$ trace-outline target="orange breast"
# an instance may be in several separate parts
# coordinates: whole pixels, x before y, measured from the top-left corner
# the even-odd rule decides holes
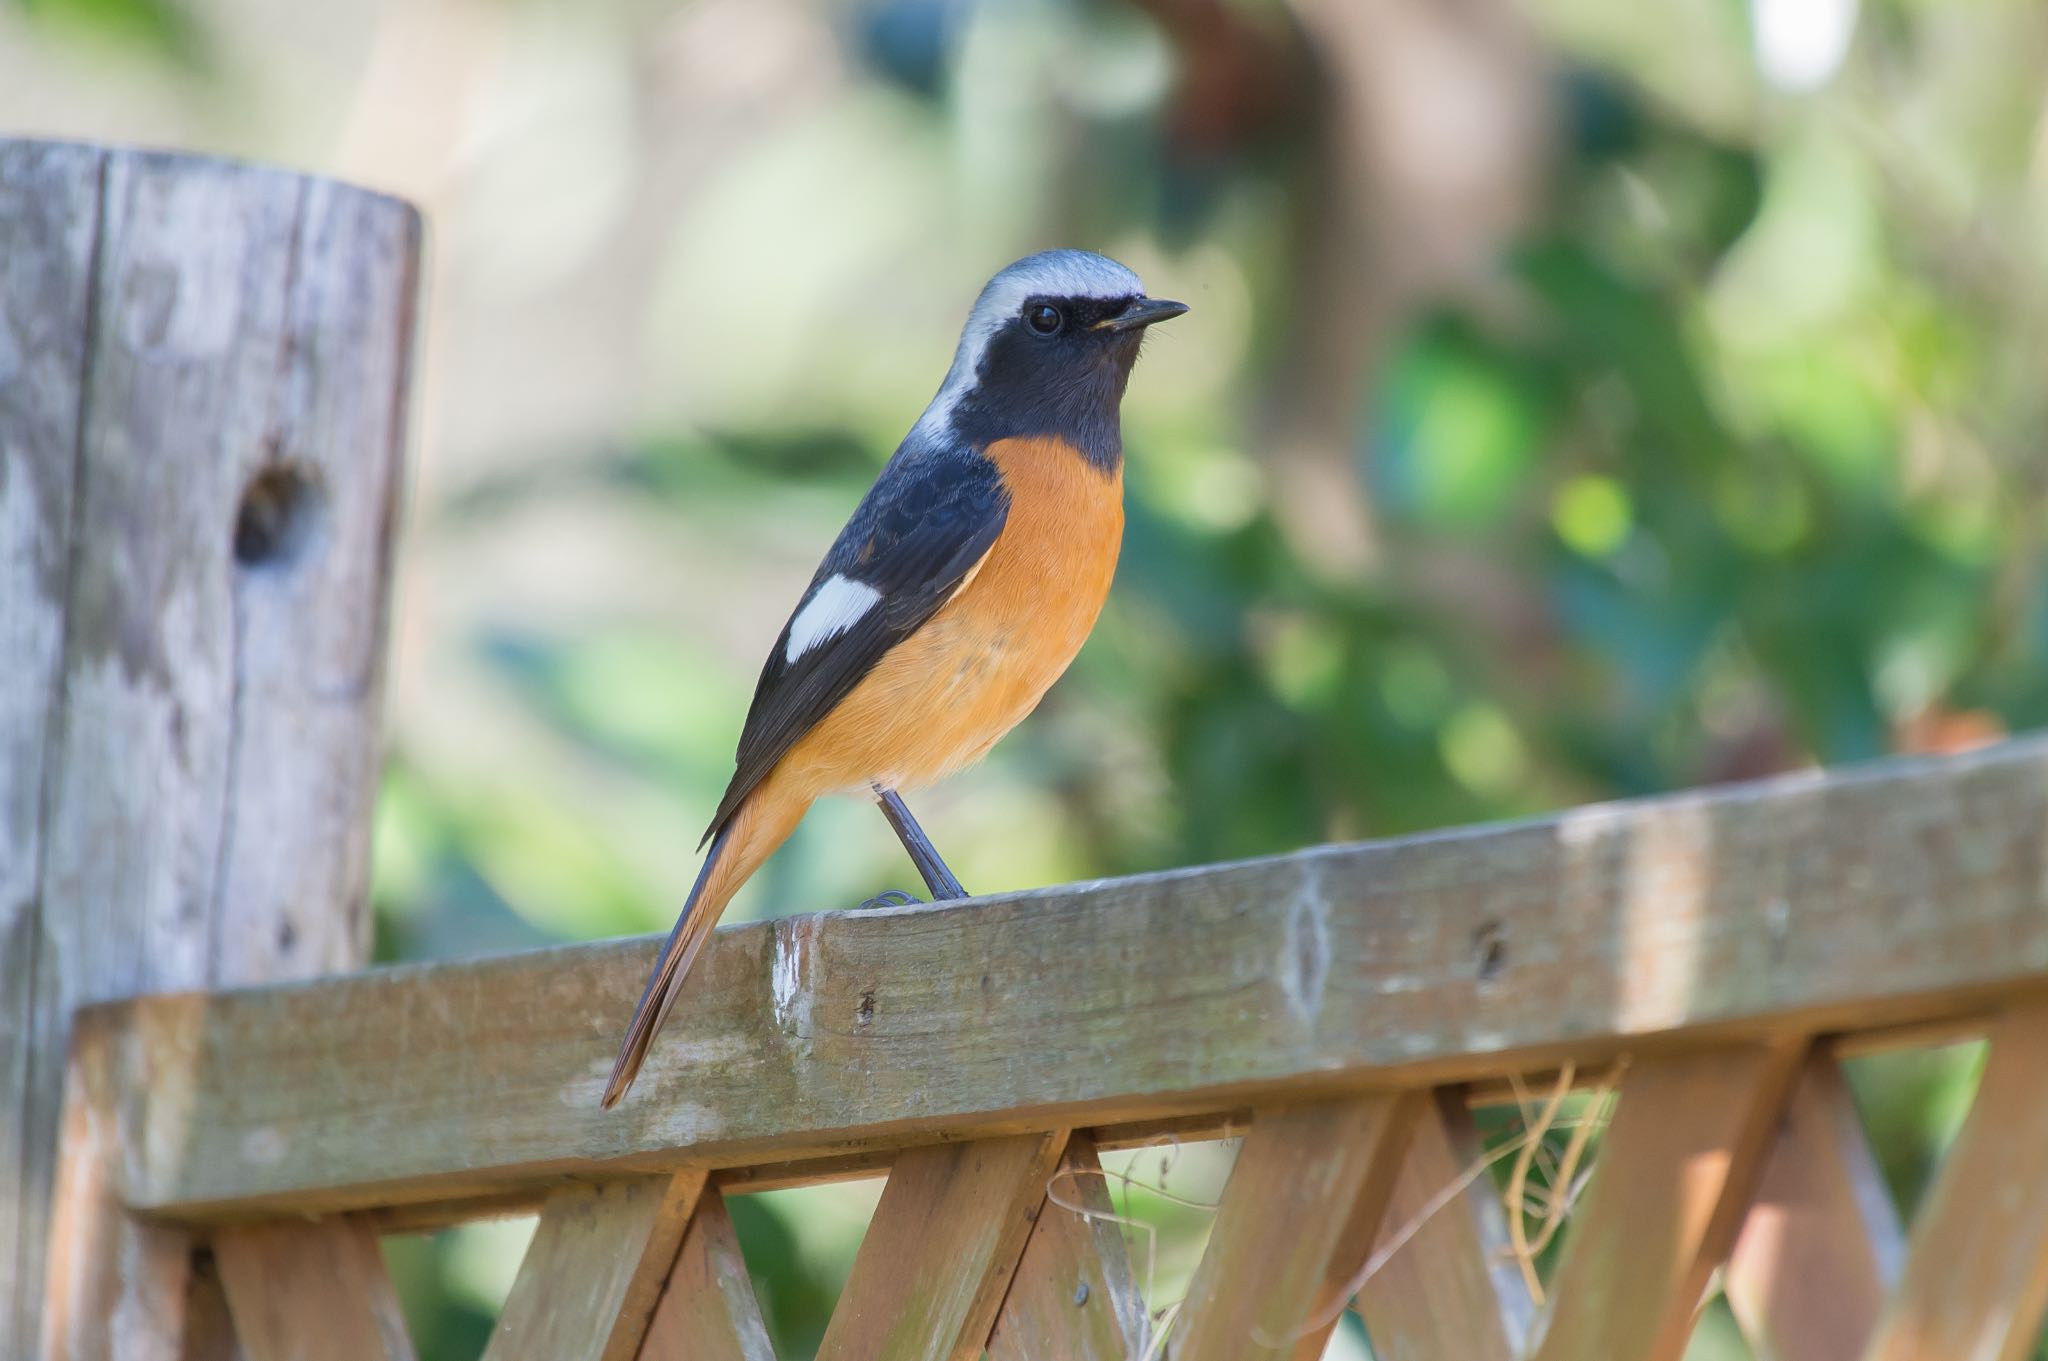
[[[1119,549],[1123,522],[1121,472],[1096,469],[1066,442],[1054,439],[1000,440],[986,451],[999,468],[1011,497],[1007,520],[997,541],[960,590],[914,635],[890,651],[827,717],[792,747],[779,773],[818,794],[874,784],[905,790],[930,783],[978,759],[1035,706],[1084,643],[1107,597]]]

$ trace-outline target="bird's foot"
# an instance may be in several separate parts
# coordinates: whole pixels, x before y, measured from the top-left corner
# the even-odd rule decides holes
[[[869,898],[860,903],[855,910],[865,910],[886,907],[896,907],[921,904],[923,900],[904,890],[890,889]]]

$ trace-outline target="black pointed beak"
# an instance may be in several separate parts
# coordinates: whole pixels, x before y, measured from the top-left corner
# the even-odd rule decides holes
[[[1141,328],[1179,316],[1190,310],[1186,304],[1164,299],[1137,298],[1121,312],[1095,324],[1094,330],[1126,331]]]

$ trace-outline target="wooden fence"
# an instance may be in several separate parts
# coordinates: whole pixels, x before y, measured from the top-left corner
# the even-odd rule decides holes
[[[19,1214],[16,1238],[48,1253],[16,1276],[16,1353],[56,1358],[392,1358],[412,1355],[375,1236],[524,1210],[541,1216],[488,1358],[769,1361],[768,1343],[724,1202],[757,1189],[887,1173],[886,1186],[819,1354],[833,1361],[1132,1361],[1150,1326],[1117,1225],[1068,1207],[1107,1208],[1096,1155],[1159,1138],[1243,1137],[1202,1259],[1168,1332],[1174,1361],[1316,1358],[1363,1267],[1384,1260],[1355,1297],[1382,1361],[1676,1361],[1716,1274],[1757,1354],[1780,1361],[1988,1361],[2031,1354],[2048,1277],[2048,741],[1571,812],[1556,818],[929,907],[799,917],[721,930],[628,1103],[597,1108],[617,1031],[656,945],[642,939],[230,989],[275,971],[217,934],[254,929],[256,953],[294,954],[281,923],[351,923],[360,911],[360,801],[349,804],[343,869],[299,878],[219,870],[269,852],[217,828],[285,825],[267,802],[331,777],[331,752],[275,716],[304,701],[246,633],[159,658],[174,681],[215,648],[255,660],[220,723],[137,758],[79,729],[128,712],[91,637],[110,611],[146,644],[190,625],[127,603],[160,575],[89,585],[107,534],[191,536],[242,620],[252,590],[228,532],[271,463],[320,468],[330,507],[349,478],[321,450],[345,447],[387,487],[408,337],[412,225],[397,207],[260,171],[20,145],[0,148],[0,319],[24,297],[8,244],[70,240],[21,168],[95,164],[99,245],[66,247],[91,285],[80,322],[85,424],[144,409],[123,376],[136,335],[109,309],[165,285],[133,253],[170,232],[162,203],[243,204],[294,187],[298,215],[281,232],[280,328],[254,368],[259,410],[335,411],[327,384],[354,383],[350,417],[384,433],[332,446],[309,419],[206,485],[205,520],[154,523],[93,486],[111,452],[57,419],[51,444],[85,478],[40,704],[59,718],[28,825],[73,854],[96,827],[115,866],[33,878],[27,915],[53,947],[137,959],[103,924],[135,921],[214,942],[178,992],[88,1004],[71,1028],[50,1225]],[[1545,1093],[1563,1071],[1619,1094],[1542,1309],[1501,1250],[1514,1233],[1487,1178],[1459,1187],[1479,1148],[1471,1108],[1514,1080]],[[1976,1102],[1907,1235],[1878,1181],[1838,1064],[1845,1052],[1982,1033],[1992,1041]],[[142,799],[66,763],[241,762],[266,742],[263,773],[212,782],[199,927],[150,905],[172,863],[121,847],[187,825],[191,791],[156,783]],[[350,610],[381,614],[381,537],[335,538],[272,570],[357,581]],[[158,271],[228,288],[204,232]],[[374,693],[377,641],[349,632],[350,704]],[[333,604],[307,586],[307,609],[272,621],[322,639]],[[316,284],[315,246],[360,262],[347,287]],[[54,883],[101,936],[64,938]],[[268,259],[252,236],[230,252],[246,280]],[[47,1019],[18,1047],[34,1057],[62,1037]],[[104,972],[65,1000],[126,991]],[[344,767],[359,773],[370,747],[359,725]]]

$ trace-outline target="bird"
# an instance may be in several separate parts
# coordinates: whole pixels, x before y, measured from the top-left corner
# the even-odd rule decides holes
[[[710,849],[631,1017],[601,1102],[610,1110],[630,1088],[725,905],[824,794],[873,796],[936,901],[969,896],[901,799],[980,759],[1034,707],[1079,651],[1105,603],[1123,535],[1121,401],[1148,327],[1188,312],[1185,303],[1149,297],[1136,273],[1101,254],[1064,248],[1026,256],[993,275],[971,307],[944,380],[827,552],[764,663],[737,748],[736,769],[701,843]]]

